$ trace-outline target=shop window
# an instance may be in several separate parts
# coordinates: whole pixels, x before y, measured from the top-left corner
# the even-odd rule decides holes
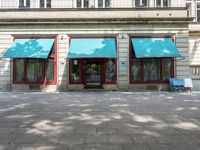
[[[40,0],[40,8],[51,8],[51,0]]]
[[[76,7],[79,8],[88,8],[89,6],[89,0],[77,0],[76,3]]]
[[[78,59],[74,59],[70,60],[70,82],[75,83],[79,83],[80,81],[80,60]]]
[[[162,78],[163,80],[167,80],[171,77],[173,69],[171,68],[173,68],[172,63],[172,62],[171,58],[163,58],[162,61],[162,73],[163,77]]]
[[[115,61],[114,59],[109,59],[107,60],[106,61],[106,81],[107,83],[112,82],[113,82],[117,79],[115,79],[116,75],[116,69],[115,64],[116,66]]]
[[[31,83],[44,84],[55,84],[56,82],[56,68],[57,66],[55,62],[56,62],[55,47],[54,45],[53,47],[50,54],[50,55],[48,59],[14,59],[13,69],[14,74],[13,79],[14,83],[23,83],[27,84]]]
[[[19,0],[19,6],[18,4],[19,8],[22,7],[30,7],[30,0]]]
[[[144,64],[144,67],[143,65],[144,69],[143,69],[144,71],[144,81],[159,81],[160,79],[160,65],[159,61],[161,60],[158,59],[145,59],[143,60]]]
[[[149,58],[139,59],[132,57],[131,62],[131,71],[130,69],[131,75],[131,82],[142,82],[146,83],[151,82],[166,82],[171,77],[173,77],[173,58]]]
[[[30,82],[42,82],[44,79],[44,60],[42,59],[27,59],[27,64],[26,62],[27,70],[27,81]]]
[[[132,80],[135,81],[140,81],[141,79],[141,60],[139,59],[134,59],[133,58],[132,63],[133,61],[131,71]]]
[[[49,59],[47,60],[45,66],[46,64],[46,80],[49,81],[53,81],[55,77],[54,74],[55,70],[54,65],[54,59]]]
[[[15,68],[15,73],[16,71],[15,76],[15,81],[20,82],[24,82],[25,81],[24,74],[24,66],[25,62],[24,64],[24,59],[16,59],[15,62],[16,63]]]
[[[84,62],[90,62],[90,61],[85,60],[81,59],[70,59],[69,64],[70,65],[69,78],[71,84],[79,84],[84,82],[84,80],[87,80],[85,75],[83,78],[84,71],[87,75],[94,73],[92,72],[95,72],[96,73],[97,77],[102,79],[102,83],[109,84],[114,84],[116,81],[116,72],[117,74],[116,66],[116,59],[101,59],[101,64],[96,65],[95,63],[93,64],[92,62],[88,64]]]

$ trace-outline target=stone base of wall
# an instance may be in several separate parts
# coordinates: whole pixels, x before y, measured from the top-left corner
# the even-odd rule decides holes
[[[200,91],[200,79],[192,79],[193,85],[193,89],[191,90],[196,91]]]
[[[118,89],[116,84],[104,84],[103,87],[104,90],[113,91],[119,90]]]
[[[68,90],[71,91],[76,91],[83,90],[84,89],[84,85],[82,84],[69,84],[68,86]]]
[[[58,91],[57,88],[58,90],[58,86],[56,85],[37,85],[29,84],[31,85],[27,84],[13,84],[12,87],[12,91],[27,91],[31,92],[32,91],[47,92],[54,92]]]
[[[135,92],[140,91],[169,91],[169,85],[167,84],[132,84],[130,85],[129,86],[129,91],[137,91]]]
[[[38,85],[30,84],[32,85],[24,84],[13,84],[11,90],[12,91],[22,91],[29,92],[33,91],[46,92],[66,91],[79,91],[84,90],[84,85],[82,84],[70,84],[69,83],[68,88],[60,90],[59,86],[55,85]],[[136,91],[134,92],[143,91],[169,91],[169,85],[167,84],[129,84],[128,87],[122,90],[128,91]],[[102,90],[113,91],[117,91],[117,90],[121,91],[121,89],[118,88],[117,84],[104,84]],[[197,80],[193,81],[194,86],[194,90],[200,90],[200,80]],[[3,88],[6,90],[0,90],[1,91],[10,91],[8,87],[5,89],[5,87]]]

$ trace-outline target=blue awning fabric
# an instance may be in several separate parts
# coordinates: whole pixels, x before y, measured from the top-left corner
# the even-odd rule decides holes
[[[180,53],[176,46],[171,38],[133,38],[131,39],[133,48],[135,55],[136,58],[145,58],[162,57],[181,57]]]
[[[3,55],[3,58],[38,58],[47,59],[52,48],[55,40],[54,38],[17,38],[19,39],[15,39],[14,43],[11,45]]]
[[[116,43],[115,38],[72,38],[71,40],[70,47],[68,51],[68,58],[72,58],[70,59],[77,58],[116,58],[117,56]]]

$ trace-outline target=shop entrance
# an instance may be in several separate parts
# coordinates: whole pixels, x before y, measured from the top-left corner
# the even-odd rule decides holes
[[[102,88],[102,76],[103,68],[102,70],[103,65],[101,64],[103,64],[101,60],[85,60],[84,63],[83,70],[84,68],[83,73],[83,78],[85,86],[85,88]]]

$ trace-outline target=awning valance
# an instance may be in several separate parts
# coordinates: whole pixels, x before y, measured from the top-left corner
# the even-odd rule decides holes
[[[55,39],[53,38],[17,38],[19,39],[15,39],[14,43],[11,45],[3,55],[3,58],[41,58],[45,59],[48,58],[50,52],[53,46]]]
[[[171,38],[133,38],[131,39],[133,48],[136,58],[144,58],[161,57],[181,57],[181,56],[176,46]]]
[[[68,53],[68,58],[72,58],[70,59],[77,58],[115,58],[117,57],[116,44],[115,38],[72,38],[71,40],[70,47]]]

